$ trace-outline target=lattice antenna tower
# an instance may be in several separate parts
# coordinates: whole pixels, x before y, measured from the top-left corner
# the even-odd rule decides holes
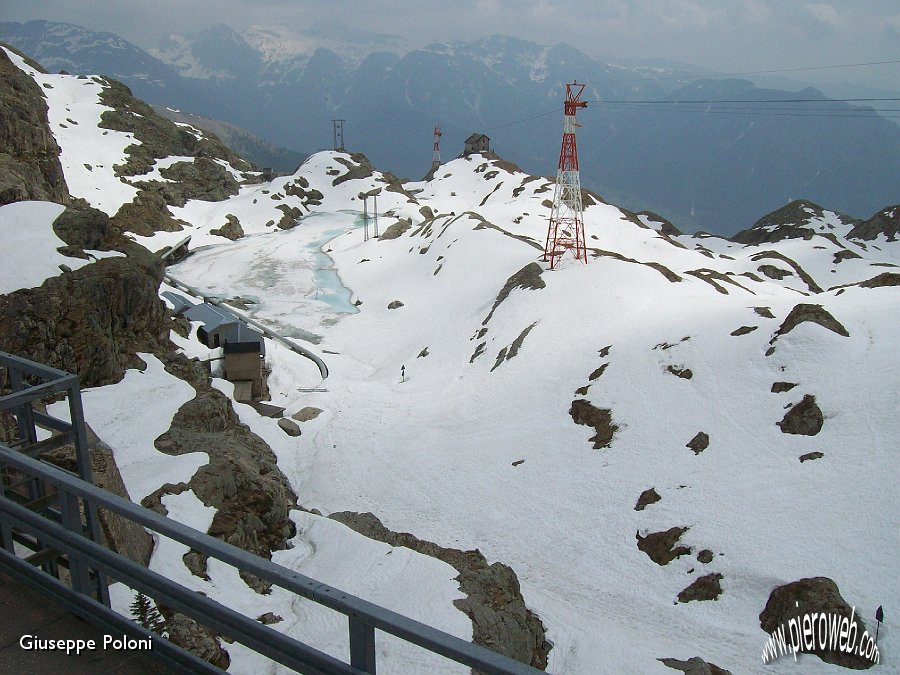
[[[436,170],[441,164],[440,150],[441,126],[434,126],[434,140],[433,151],[432,170]]]
[[[344,142],[344,125],[345,119],[333,119],[333,149],[336,151],[345,151]]]
[[[576,121],[576,111],[587,106],[587,102],[580,100],[586,84],[579,84],[577,81],[566,85],[566,95],[564,103],[564,125],[555,190],[543,260],[549,263],[550,269],[554,269],[561,259],[568,251],[572,251],[577,259],[587,263],[587,257],[583,221],[583,210],[575,129],[580,126]]]

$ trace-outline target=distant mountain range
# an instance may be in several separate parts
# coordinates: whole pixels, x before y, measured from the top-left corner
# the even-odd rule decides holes
[[[813,88],[797,92],[760,88],[746,80],[689,80],[688,73],[667,68],[625,67],[602,63],[565,44],[548,47],[500,35],[469,42],[439,43],[408,51],[399,37],[357,43],[318,36],[291,36],[280,30],[255,28],[242,35],[221,24],[194,35],[168,35],[151,54],[112,34],[95,32],[67,24],[34,21],[24,24],[0,22],[0,39],[30,54],[52,70],[105,74],[125,82],[137,95],[149,101],[236,124],[273,143],[304,153],[332,146],[332,119],[345,118],[345,145],[401,176],[422,177],[430,166],[433,126],[443,126],[442,154],[445,159],[458,155],[467,136],[476,131],[490,135],[495,151],[534,174],[555,174],[559,149],[564,83],[575,79],[588,83],[584,97],[592,103],[578,115],[582,184],[633,210],[651,209],[682,227],[730,234],[753,223],[756,217],[800,197],[828,204],[846,213],[861,217],[897,200],[900,169],[900,128],[869,109],[831,101]],[[802,104],[672,104],[676,101],[766,101],[783,99],[815,99],[817,114],[802,111]],[[292,159],[275,169],[290,172]],[[638,101],[666,102],[635,106]]]

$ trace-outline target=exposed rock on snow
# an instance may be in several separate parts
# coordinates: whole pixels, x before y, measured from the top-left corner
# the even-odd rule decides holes
[[[491,369],[491,372],[502,364],[504,360],[508,361],[516,356],[530,331],[536,326],[538,322],[534,322],[523,330],[514,340],[509,346],[502,348],[498,354],[494,365]]]
[[[900,286],[900,273],[885,272],[859,284],[860,287],[868,288],[872,288],[892,286]]]
[[[808,461],[822,458],[825,454],[819,451],[815,451],[801,455],[799,459],[801,463]]]
[[[698,578],[691,584],[678,594],[678,602],[683,603],[694,601],[703,601],[716,600],[722,592],[721,582],[723,575],[719,573],[711,573]]]
[[[636,535],[638,549],[646,553],[649,558],[658,565],[663,566],[675,559],[691,552],[691,548],[687,546],[676,546],[680,538],[689,529],[686,527],[673,527],[668,530],[651,533],[642,537],[638,531]]]
[[[807,321],[816,323],[844,337],[849,337],[849,333],[844,326],[820,305],[800,303],[794,307],[779,327],[770,342],[773,346],[778,338],[790,332],[800,324]]]
[[[831,214],[840,222],[848,225],[859,221],[852,217],[825,211],[821,206],[805,200],[796,200],[760,219],[751,228],[737,233],[730,239],[735,242],[750,245],[760,245],[764,243],[774,243],[788,239],[802,239],[809,240],[816,235],[816,230],[809,226],[813,220],[825,220],[827,215]]]
[[[620,428],[612,422],[611,410],[596,408],[585,399],[577,399],[572,402],[569,412],[573,420],[577,424],[593,427],[597,433],[590,439],[594,444],[594,449],[599,449],[610,446],[615,433]]]
[[[824,423],[824,417],[817,404],[814,396],[806,394],[800,402],[792,407],[784,417],[782,421],[777,423],[783,433],[812,436],[818,434]]]
[[[197,396],[182,406],[175,415],[170,429],[156,440],[157,449],[171,455],[200,451],[209,453],[209,463],[199,469],[188,484],[203,504],[218,509],[207,533],[234,545],[269,559],[272,551],[286,549],[286,543],[294,534],[294,527],[288,516],[289,509],[296,507],[296,497],[277,465],[275,456],[265,441],[242,426],[228,398],[202,381],[195,380],[193,384],[198,391]],[[144,499],[142,504],[157,510],[164,509],[159,499],[169,492],[163,489]],[[266,585],[248,575],[241,577],[258,592],[264,590]]]
[[[117,168],[117,176],[138,176],[149,172],[157,159],[169,157],[190,157],[205,158],[210,162],[218,158],[236,167],[241,171],[253,171],[253,166],[237,156],[221,143],[216,136],[208,132],[198,136],[191,128],[180,126],[159,115],[146,103],[133,97],[129,87],[113,79],[101,78],[103,88],[100,98],[102,103],[112,109],[104,111],[101,116],[101,128],[132,133],[137,141],[126,149],[128,160]]]
[[[809,291],[813,293],[822,293],[823,290],[815,281],[797,262],[777,251],[770,250],[766,250],[752,256],[750,261],[757,262],[760,260],[769,259],[779,260],[790,266],[800,279],[806,284]]]
[[[737,329],[731,332],[730,335],[735,336],[740,336],[745,335],[757,330],[758,326],[742,326]]]
[[[516,288],[535,290],[544,289],[546,285],[541,276],[544,269],[537,263],[533,261],[511,276],[500,290],[490,311],[486,318],[482,321],[482,325],[486,325],[490,320],[496,309],[509,295],[512,290]]]
[[[791,383],[782,381],[778,381],[773,383],[771,389],[771,393],[783,393],[789,391],[798,385],[795,383]]]
[[[400,221],[389,226],[379,235],[378,239],[383,241],[397,239],[411,228],[412,226],[410,222],[405,220],[400,220]]]
[[[684,379],[691,379],[693,376],[693,371],[689,368],[685,368],[677,367],[673,365],[669,365],[666,369],[666,371],[672,374]]]
[[[847,237],[869,241],[873,241],[882,235],[890,242],[896,241],[900,232],[900,203],[883,209],[864,222],[860,222],[848,233]]]
[[[699,657],[692,657],[686,661],[682,661],[672,658],[662,658],[658,660],[672,669],[683,671],[686,675],[732,675],[730,671],[724,669],[716,665],[705,661]]]
[[[237,217],[231,214],[226,214],[226,224],[219,228],[210,230],[210,234],[222,236],[233,241],[243,237],[245,234]]]
[[[160,190],[150,188],[139,190],[132,202],[123,204],[110,220],[119,232],[131,232],[143,236],[150,236],[159,231],[169,232],[182,230],[185,223],[175,219],[169,210],[167,201]]]
[[[593,381],[597,379],[602,376],[609,364],[608,363],[604,363],[592,372],[588,377],[589,381]]]
[[[312,420],[319,416],[323,411],[317,407],[308,406],[303,408],[291,416],[291,418],[299,422],[304,422]]]
[[[660,495],[656,492],[655,488],[651,488],[641,493],[634,508],[635,511],[642,511],[648,506],[661,500]]]
[[[468,597],[454,601],[455,605],[469,616],[473,624],[473,642],[540,669],[545,669],[552,644],[546,639],[540,618],[527,608],[522,597],[517,576],[511,568],[499,562],[489,565],[478,549],[465,551],[443,547],[432,542],[421,540],[408,533],[397,533],[387,529],[372,513],[337,512],[329,516],[365,536],[395,546],[402,546],[444,561],[457,569],[460,588]]]
[[[697,433],[691,441],[685,445],[689,448],[697,455],[707,448],[709,444],[709,435],[702,431]]]
[[[758,266],[757,270],[765,276],[774,280],[781,280],[788,276],[793,276],[793,272],[779,268],[769,264],[765,264]]]
[[[806,578],[776,587],[771,592],[765,607],[759,615],[760,627],[769,635],[783,625],[787,632],[789,620],[814,612],[820,614],[835,614],[850,620],[853,613],[852,624],[856,624],[856,635],[861,636],[866,630],[865,624],[858,612],[854,613],[852,608],[842,596],[837,585],[832,579],[825,577]],[[872,666],[872,662],[860,656],[838,651],[813,651],[822,661],[854,669],[866,669]]]
[[[280,418],[277,422],[278,426],[288,435],[294,437],[299,437],[302,433],[298,424],[293,420],[286,418]]]

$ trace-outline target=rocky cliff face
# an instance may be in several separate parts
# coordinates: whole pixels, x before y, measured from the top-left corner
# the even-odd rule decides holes
[[[162,264],[139,246],[123,241],[111,227],[106,215],[83,204],[77,204],[63,212],[54,224],[55,231],[67,244],[66,253],[83,256],[85,248],[118,248],[127,252],[127,256],[106,258],[81,268],[49,279],[41,287],[21,290],[0,297],[0,349],[79,375],[82,387],[108,384],[120,380],[126,369],[140,364],[136,351],[151,352],[161,350],[168,342],[169,318],[164,305],[157,293],[163,274]]]
[[[875,214],[869,219],[860,223],[849,233],[849,237],[870,241],[875,239],[882,233],[888,241],[896,241],[900,231],[900,203],[885,208]]]
[[[60,150],[49,128],[47,120],[47,108],[43,94],[37,84],[12,63],[4,51],[0,49],[0,91],[4,92],[0,100],[0,181],[0,205],[26,200],[44,200],[65,204],[69,203],[69,195],[59,160]]]

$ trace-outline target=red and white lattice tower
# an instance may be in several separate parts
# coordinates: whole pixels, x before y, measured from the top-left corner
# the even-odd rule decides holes
[[[587,102],[579,100],[586,85],[575,82],[566,85],[566,96],[564,104],[564,125],[555,190],[543,260],[550,263],[550,269],[554,269],[563,255],[571,250],[577,259],[587,263],[587,256],[582,214],[583,210],[575,130],[580,125],[576,123],[576,110],[587,106]]]
[[[433,154],[432,169],[435,170],[439,167],[441,163],[440,150],[441,126],[434,126],[434,139]]]

